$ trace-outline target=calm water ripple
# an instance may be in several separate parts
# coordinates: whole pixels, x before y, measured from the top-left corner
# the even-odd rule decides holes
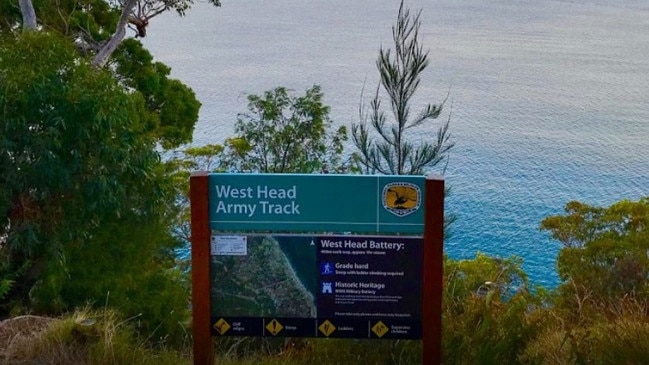
[[[424,44],[430,49],[431,64],[424,78],[417,106],[427,100],[440,101],[451,93],[445,112],[452,110],[452,133],[457,144],[451,158],[446,180],[453,190],[447,209],[460,217],[445,248],[452,258],[471,258],[478,251],[505,257],[513,255],[524,257],[526,270],[535,284],[554,286],[559,282],[553,266],[559,246],[537,229],[544,216],[560,213],[564,204],[572,199],[600,205],[649,195],[649,60],[649,6],[645,0],[570,1],[452,0],[431,1],[415,0],[406,2],[413,9],[422,8]],[[223,1],[223,8],[215,9],[200,1],[184,20],[170,14],[154,20],[145,43],[159,60],[173,67],[172,75],[192,87],[203,105],[195,133],[194,144],[219,143],[232,134],[237,113],[246,110],[246,93],[258,94],[277,86],[287,86],[301,92],[314,84],[322,85],[333,118],[339,125],[355,122],[362,85],[374,88],[378,77],[374,64],[380,44],[388,44],[399,3],[389,0],[323,0],[316,2],[295,0],[259,1],[247,0]],[[435,125],[416,133],[433,136]]]

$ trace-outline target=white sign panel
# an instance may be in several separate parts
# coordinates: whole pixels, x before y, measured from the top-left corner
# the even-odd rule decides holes
[[[211,255],[238,256],[247,256],[247,236],[219,235],[213,235],[211,238]]]

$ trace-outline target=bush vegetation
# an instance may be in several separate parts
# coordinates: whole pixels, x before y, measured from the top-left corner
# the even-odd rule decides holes
[[[62,317],[28,336],[0,331],[0,350],[6,364],[178,364],[190,362],[187,271],[178,263],[174,250],[188,238],[183,193],[189,171],[199,169],[217,170],[242,165],[263,154],[248,148],[265,137],[254,134],[256,123],[285,138],[263,140],[279,152],[268,166],[281,166],[286,160],[299,164],[280,171],[296,171],[309,167],[311,172],[323,171],[325,167],[345,168],[340,145],[346,137],[344,129],[329,133],[330,122],[319,89],[314,86],[305,97],[293,97],[287,90],[279,89],[248,99],[255,118],[241,119],[237,136],[225,147],[216,145],[188,148],[166,163],[154,151],[156,136],[137,112],[144,107],[141,96],[126,92],[110,75],[79,60],[70,46],[48,33],[29,33],[1,44],[5,56],[0,61],[1,69],[13,68],[16,74],[6,74],[0,100],[11,116],[30,113],[29,124],[25,118],[3,119],[5,128],[13,128],[11,134],[4,133],[0,142],[8,153],[1,154],[3,171],[0,209],[7,214],[0,232],[0,317],[31,313]],[[562,245],[556,263],[561,282],[555,289],[531,288],[519,258],[496,258],[478,253],[473,260],[444,259],[443,362],[452,364],[643,364],[649,356],[649,257],[649,197],[636,201],[622,201],[603,208],[577,202],[567,203],[564,214],[545,218],[540,227]],[[413,364],[422,360],[419,341],[373,341],[321,339],[277,340],[228,338],[216,342],[219,364],[314,364],[353,364],[361,362],[376,364]],[[319,146],[312,155],[302,153],[299,147],[278,149],[290,144],[302,117],[312,121],[311,129],[299,137],[320,136],[310,143]],[[59,65],[41,64],[36,74],[30,74],[31,65],[17,60],[29,53],[36,62],[35,49],[46,49]],[[45,82],[60,77],[61,67],[67,71],[68,85]],[[100,96],[90,98],[79,91],[89,87]],[[102,108],[113,104],[120,113],[105,114]],[[58,105],[57,108],[31,109],[30,104]],[[289,108],[290,123],[282,123],[283,108]],[[96,123],[82,122],[93,110]],[[307,109],[292,113],[294,105]],[[74,157],[82,152],[93,158]],[[265,114],[264,107],[272,108],[273,113]],[[78,100],[67,108],[68,99]],[[79,123],[61,123],[69,119]]]
[[[582,280],[588,276],[581,272],[561,276],[562,281],[556,289],[531,288],[519,258],[496,258],[478,253],[473,260],[454,260],[445,257],[444,268],[443,327],[443,364],[645,364],[649,354],[649,302],[643,289],[647,283],[647,273],[632,286],[626,286],[614,275],[619,272],[615,260],[642,260],[645,254],[631,246],[624,250],[624,241],[637,236],[645,236],[649,228],[649,198],[634,202],[624,200],[605,209],[574,202],[567,204],[566,214],[546,218],[541,227],[555,237],[583,237],[579,244],[562,248],[557,261],[559,268],[566,250],[580,250],[582,267],[589,268],[597,262],[598,271],[603,265],[601,250],[593,250],[603,237],[616,237],[621,243],[610,259],[607,271],[599,271],[599,280]],[[45,364],[191,364],[190,335],[179,326],[178,332],[184,340],[174,342],[152,341],[151,335],[138,330],[139,317],[125,318],[110,308],[98,310],[82,309],[53,322],[30,336],[15,336],[8,346],[6,339],[0,342],[3,363],[12,364],[40,363]],[[412,364],[421,362],[421,345],[420,341],[316,339],[270,339],[233,337],[214,340],[217,364],[354,364],[358,363],[385,364]],[[0,341],[6,332],[0,323]]]
[[[104,1],[91,0],[83,7],[75,1],[35,2],[39,19],[22,31],[20,24],[32,1],[0,1],[0,50],[0,301],[0,338],[0,363],[9,364],[190,364],[189,286],[186,265],[178,262],[175,250],[188,240],[186,194],[188,172],[198,169],[246,172],[359,172],[422,173],[424,168],[442,167],[451,144],[447,122],[441,126],[433,143],[423,143],[421,150],[407,142],[407,130],[439,117],[441,105],[428,104],[417,118],[408,119],[408,100],[417,88],[427,55],[416,41],[419,14],[411,18],[402,5],[394,35],[397,49],[412,51],[411,67],[392,63],[391,52],[380,50],[381,85],[392,99],[396,125],[387,128],[377,89],[368,113],[361,107],[361,124],[352,128],[352,138],[360,151],[346,161],[343,146],[348,137],[345,127],[333,131],[321,90],[316,85],[299,97],[283,87],[248,97],[248,113],[239,115],[234,137],[219,145],[186,148],[164,162],[159,148],[174,148],[190,141],[200,105],[193,92],[182,83],[168,78],[171,69],[154,60],[136,39],[122,40],[105,62],[95,62],[94,46],[108,43],[118,19],[138,21]],[[546,218],[540,227],[563,246],[556,260],[561,283],[554,289],[531,288],[519,258],[494,258],[478,253],[473,260],[444,259],[443,364],[644,364],[649,355],[649,197],[636,201],[622,201],[603,208],[577,202],[567,203],[564,214]],[[420,341],[226,338],[216,342],[218,364],[413,364],[421,361]],[[163,9],[184,13],[193,2],[184,0]],[[139,17],[169,2],[147,1]],[[408,60],[408,53],[395,52],[401,60]]]

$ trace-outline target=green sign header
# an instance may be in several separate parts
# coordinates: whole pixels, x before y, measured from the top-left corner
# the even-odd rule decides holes
[[[222,231],[281,231],[324,232],[388,233],[422,234],[424,225],[424,176],[348,175],[274,174],[209,174],[209,217],[211,229]]]

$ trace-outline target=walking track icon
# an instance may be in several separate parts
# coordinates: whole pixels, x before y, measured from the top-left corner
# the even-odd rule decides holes
[[[323,275],[329,275],[334,274],[333,266],[335,266],[330,262],[321,262],[320,265],[320,273]]]

